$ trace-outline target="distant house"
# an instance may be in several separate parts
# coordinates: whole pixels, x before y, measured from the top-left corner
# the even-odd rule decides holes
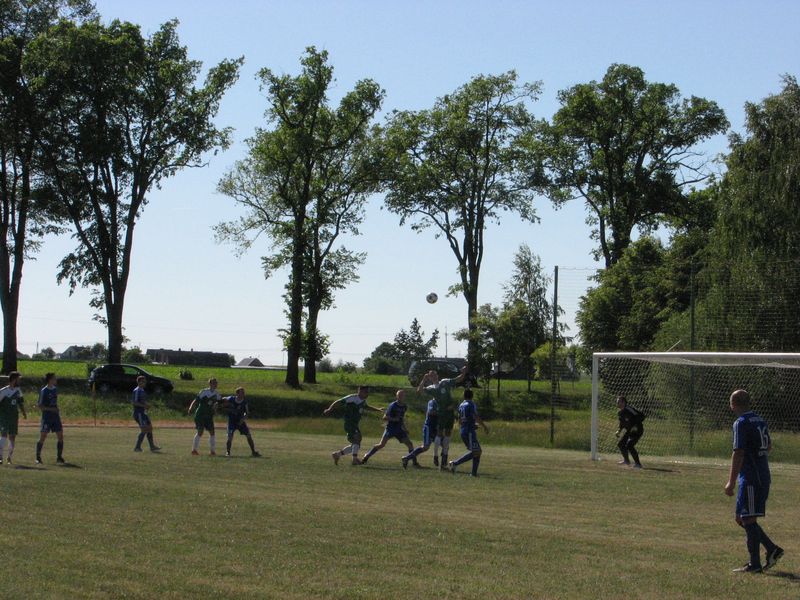
[[[236,367],[265,367],[265,365],[257,358],[252,357],[248,357],[241,360],[236,364]]]
[[[56,356],[58,359],[65,360],[82,360],[90,358],[93,350],[88,346],[84,346],[72,345]]]
[[[153,363],[195,366],[220,367],[230,367],[230,356],[226,353],[222,353],[206,351],[194,351],[193,349],[188,351],[165,349],[147,349],[145,354]]]

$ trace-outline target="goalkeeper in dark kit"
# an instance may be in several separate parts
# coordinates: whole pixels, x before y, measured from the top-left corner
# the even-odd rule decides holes
[[[616,402],[618,409],[619,427],[615,434],[618,438],[622,432],[624,433],[619,441],[618,446],[624,459],[618,463],[622,465],[630,465],[630,458],[634,460],[633,468],[641,469],[642,467],[635,445],[640,439],[644,433],[643,424],[645,418],[645,414],[629,404],[624,396],[618,396]]]

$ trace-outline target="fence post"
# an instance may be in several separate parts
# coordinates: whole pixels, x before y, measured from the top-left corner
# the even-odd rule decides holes
[[[696,302],[695,293],[695,268],[694,257],[691,258],[690,266],[690,351],[695,351],[695,306]],[[693,448],[695,428],[695,369],[693,365],[690,369],[689,402],[689,449]]]
[[[554,266],[554,282],[553,303],[552,307],[553,313],[553,324],[551,346],[551,404],[550,427],[550,445],[554,445],[555,406],[557,387],[556,358],[556,350],[558,326],[558,266]]]

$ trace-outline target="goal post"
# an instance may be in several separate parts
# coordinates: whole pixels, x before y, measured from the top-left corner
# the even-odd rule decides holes
[[[593,354],[592,367],[591,458],[599,461],[601,454],[617,453],[615,433],[618,426],[616,396],[626,396],[627,402],[647,415],[644,424],[645,433],[637,447],[645,454],[664,456],[723,456],[730,453],[733,416],[728,403],[731,392],[737,389],[746,389],[750,393],[754,409],[768,420],[771,430],[800,431],[800,353],[673,352],[599,352]]]

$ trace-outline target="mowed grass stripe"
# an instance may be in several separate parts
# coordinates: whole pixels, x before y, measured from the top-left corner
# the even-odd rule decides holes
[[[345,443],[342,437],[256,431],[256,444],[266,457],[251,460],[244,438],[235,437],[233,458],[190,457],[191,430],[155,430],[163,454],[133,454],[134,429],[69,428],[65,456],[80,469],[54,466],[55,439],[47,439],[44,470],[1,468],[0,499],[8,509],[3,529],[6,552],[0,578],[5,597],[178,597],[219,595],[274,598],[417,598],[421,597],[474,598],[698,597],[725,598],[754,592],[769,598],[796,598],[800,589],[793,574],[798,553],[798,467],[777,464],[765,527],[788,553],[774,575],[737,577],[728,571],[746,560],[743,535],[732,522],[733,501],[721,494],[727,467],[723,461],[688,463],[650,459],[643,473],[620,468],[608,460],[593,464],[584,453],[493,446],[487,437],[480,479],[437,472],[431,468],[403,471],[399,459],[404,448],[393,441],[365,467],[334,466],[328,454]],[[15,456],[17,464],[32,467],[34,436],[23,431]],[[420,459],[429,466],[430,452]]]

